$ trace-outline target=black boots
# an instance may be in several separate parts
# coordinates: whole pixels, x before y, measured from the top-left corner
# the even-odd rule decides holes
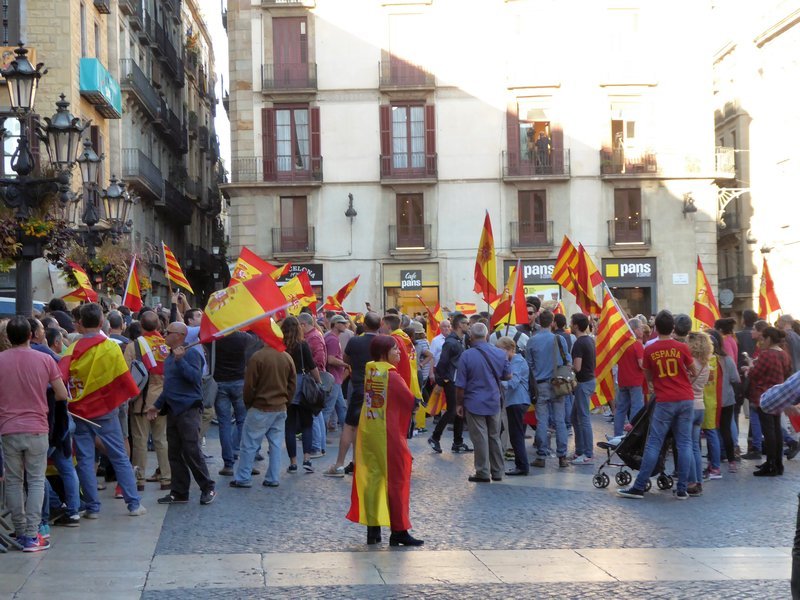
[[[415,539],[406,531],[392,531],[390,538],[390,546],[420,546],[424,544],[424,540]]]
[[[381,530],[380,526],[367,526],[367,545],[373,545],[381,542]]]

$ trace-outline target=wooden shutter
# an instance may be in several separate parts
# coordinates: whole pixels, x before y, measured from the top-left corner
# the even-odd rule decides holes
[[[427,104],[425,107],[425,148],[426,154],[425,159],[426,175],[436,175],[437,171],[436,142],[435,111],[435,105]]]
[[[392,171],[392,150],[391,146],[392,140],[391,132],[392,122],[392,109],[391,105],[379,105],[380,129],[380,142],[381,154],[380,161],[381,175],[390,175]]]
[[[507,175],[514,175],[518,173],[520,160],[519,153],[520,142],[519,137],[518,107],[516,99],[508,103],[506,116],[507,124],[507,150],[506,155],[507,159],[506,166],[508,170]]]
[[[550,134],[551,140],[551,147],[552,159],[551,161],[553,174],[563,174],[565,166],[564,157],[564,141],[563,130],[559,122],[552,125]]]
[[[321,156],[321,134],[320,111],[319,107],[309,108],[310,118],[310,148],[312,160]]]
[[[276,125],[275,108],[264,108],[262,111],[262,145],[263,167],[263,177],[265,181],[273,181],[277,178],[276,157],[276,136],[275,129]]]

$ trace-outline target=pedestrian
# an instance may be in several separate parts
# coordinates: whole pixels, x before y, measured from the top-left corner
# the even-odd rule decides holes
[[[200,504],[208,505],[216,498],[215,481],[210,478],[201,447],[201,424],[203,407],[202,386],[203,364],[204,360],[201,347],[186,348],[185,343],[188,328],[184,323],[172,322],[167,326],[165,340],[171,352],[164,363],[163,391],[146,413],[148,419],[155,422],[160,412],[166,412],[167,418],[166,430],[171,478],[170,492],[158,500],[158,504],[179,504],[188,503],[191,483],[190,472],[201,489]]]
[[[471,347],[462,354],[459,361],[455,384],[456,390],[456,411],[459,416],[465,418],[474,448],[475,474],[467,478],[471,482],[485,482],[502,480],[504,470],[503,453],[500,435],[501,424],[502,390],[501,381],[512,379],[506,353],[488,343],[488,328],[482,323],[476,323],[470,329],[470,339]]]
[[[214,402],[214,407],[218,423],[218,432],[223,462],[223,467],[219,472],[220,476],[233,476],[233,467],[240,450],[240,441],[247,412],[243,399],[243,393],[245,373],[245,352],[250,338],[243,331],[236,331],[213,342],[211,350],[207,349],[213,358],[213,376],[217,384],[217,392]]]
[[[643,389],[644,373],[642,368],[644,353],[644,348],[642,343],[643,335],[643,329],[642,322],[637,318],[632,318],[628,323],[636,339],[634,343],[628,346],[618,361],[618,370],[617,377],[618,387],[616,397],[614,416],[614,436],[621,436],[624,432],[626,421],[633,421],[634,416],[644,407],[644,393]]]
[[[350,367],[344,360],[341,342],[343,332],[347,331],[348,320],[341,315],[333,315],[330,320],[331,329],[324,336],[327,360],[326,369],[333,379],[330,392],[326,398],[325,407],[322,412],[326,428],[329,428],[330,420],[335,411],[337,417],[337,423],[344,425],[346,413],[346,406],[342,390],[342,384],[350,372]]]
[[[596,383],[595,376],[596,354],[595,343],[590,334],[590,326],[588,317],[580,312],[571,316],[571,331],[577,337],[571,349],[572,365],[577,383],[574,393],[572,420],[575,442],[575,456],[570,463],[574,465],[593,465],[593,434],[590,415],[590,408],[591,398],[595,391]]]
[[[725,353],[722,343],[721,334],[713,330],[709,333],[714,341],[714,349],[721,366],[721,408],[719,422],[719,431],[728,466],[728,470],[732,473],[738,471],[733,432],[734,424],[734,412],[736,400],[735,386],[741,382],[737,366],[733,358]]]
[[[702,332],[691,332],[687,337],[687,344],[691,352],[696,374],[690,377],[693,394],[693,411],[691,435],[692,453],[688,477],[687,492],[689,496],[702,496],[702,468],[701,431],[705,415],[704,390],[710,378],[711,367],[709,363],[713,351],[713,347],[708,335]]]
[[[390,546],[421,546],[424,542],[411,536],[408,531],[411,527],[409,512],[412,457],[407,445],[407,435],[415,400],[409,388],[397,371],[401,353],[397,339],[387,335],[378,335],[372,339],[370,346],[371,361],[366,364],[364,410],[361,412],[355,446],[355,465],[350,509],[347,514],[347,519],[367,526],[367,544],[381,543],[381,526],[390,526]]]
[[[497,347],[505,352],[508,359],[511,378],[501,382],[504,392],[505,408],[507,416],[509,443],[513,449],[515,468],[504,472],[508,476],[525,476],[529,474],[529,462],[525,445],[525,429],[524,416],[530,406],[529,383],[529,366],[522,354],[518,353],[516,342],[510,336],[503,336],[497,342]]]
[[[330,393],[334,379],[326,370],[327,366],[327,351],[324,337],[312,315],[306,312],[301,312],[297,318],[303,333],[303,340],[307,343],[316,366],[319,379],[323,386],[326,395]],[[312,416],[312,442],[310,458],[315,459],[325,455],[327,442],[327,426],[323,411]]]

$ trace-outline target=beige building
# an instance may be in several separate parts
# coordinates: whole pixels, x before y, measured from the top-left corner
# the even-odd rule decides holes
[[[792,186],[800,168],[800,151],[796,142],[800,133],[800,114],[793,102],[800,73],[797,56],[800,51],[800,1],[771,0],[767,2],[717,2],[715,10],[720,39],[714,59],[714,99],[716,134],[719,143],[735,147],[735,178],[725,182],[726,191],[720,196],[720,207],[719,250],[720,293],[723,311],[738,315],[746,308],[757,308],[763,261],[765,256],[784,312],[798,313],[800,306],[797,301],[800,285],[792,272],[800,257],[800,208],[792,199]]]
[[[711,103],[711,78],[705,32],[710,10],[701,3],[597,2],[591,3],[484,0],[229,0],[227,6],[230,79],[229,113],[232,131],[231,183],[224,186],[231,202],[231,258],[245,245],[269,260],[307,266],[324,295],[331,294],[357,273],[362,277],[345,309],[399,306],[408,311],[420,310],[419,295],[430,305],[478,301],[472,290],[475,255],[485,209],[491,215],[498,258],[498,279],[506,279],[508,266],[522,259],[527,290],[549,300],[561,294],[550,275],[563,235],[585,246],[626,310],[651,314],[660,306],[688,312],[693,302],[695,258],[699,254],[712,281],[716,283],[716,178],[729,151],[715,148]]]

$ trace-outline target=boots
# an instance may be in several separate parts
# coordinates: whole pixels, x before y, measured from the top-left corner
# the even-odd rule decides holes
[[[768,477],[775,476],[779,473],[776,467],[771,461],[767,461],[762,465],[754,471],[753,475],[757,477]]]
[[[390,546],[420,546],[424,544],[424,540],[415,539],[409,534],[407,530],[402,531],[392,531],[390,538]]]
[[[377,544],[381,542],[381,530],[380,526],[367,526],[367,544],[372,545]]]

